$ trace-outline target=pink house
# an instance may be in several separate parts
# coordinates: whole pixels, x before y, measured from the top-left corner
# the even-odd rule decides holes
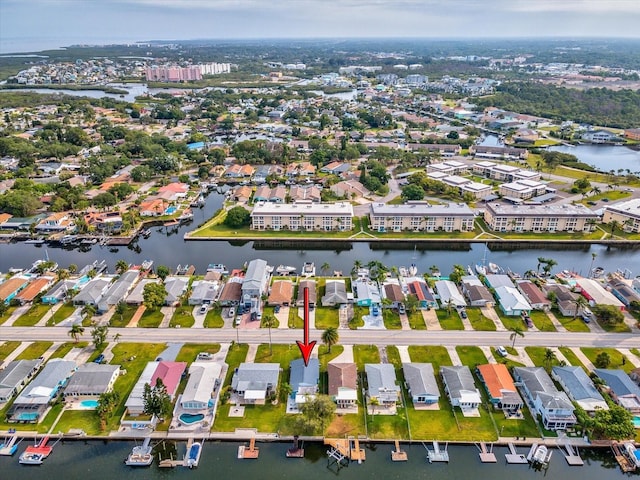
[[[186,368],[187,364],[184,362],[178,362],[160,361],[151,379],[150,385],[155,386],[158,379],[161,379],[166,388],[168,394],[173,399],[182,376]]]

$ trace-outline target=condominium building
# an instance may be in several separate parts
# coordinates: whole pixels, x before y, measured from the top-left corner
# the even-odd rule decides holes
[[[625,232],[640,233],[640,199],[633,199],[623,202],[606,206],[603,215],[603,223],[608,223],[613,221],[617,221]]]
[[[525,200],[545,194],[547,188],[545,184],[536,181],[528,180],[518,180],[513,182],[502,184],[499,188],[499,193],[504,197],[511,199]]]
[[[475,163],[472,168],[473,173],[482,176],[496,180],[510,182],[521,180],[539,181],[541,177],[539,172],[523,169],[510,165],[498,164],[488,161],[481,161]]]
[[[496,203],[487,203],[484,213],[484,219],[491,230],[506,232],[512,231],[523,232],[563,231],[572,232],[589,232],[594,230],[598,218],[596,214],[586,207],[579,204],[545,205],[512,205]]]
[[[173,82],[189,81],[202,80],[202,75],[200,66],[195,65],[193,66],[184,67],[174,66],[151,66],[146,68],[146,81]]]
[[[298,231],[302,230],[321,231],[345,231],[353,229],[353,206],[349,203],[309,203],[277,204],[269,202],[260,202],[255,205],[251,215],[251,229],[260,230],[287,230]]]
[[[416,202],[399,205],[391,205],[380,203],[370,204],[370,228],[375,231],[382,232],[398,232],[407,230],[416,231],[471,231],[474,227],[474,215],[471,209],[464,203],[452,203],[441,205],[434,205]]]

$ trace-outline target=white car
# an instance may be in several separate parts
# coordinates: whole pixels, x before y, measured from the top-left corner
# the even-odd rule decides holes
[[[230,307],[228,311],[228,317],[233,318],[235,314],[235,309],[234,307]]]
[[[496,353],[502,357],[506,357],[508,354],[507,350],[502,346],[498,346],[496,349]]]

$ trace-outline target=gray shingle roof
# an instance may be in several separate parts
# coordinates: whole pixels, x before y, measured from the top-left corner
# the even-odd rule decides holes
[[[318,385],[319,377],[319,362],[317,358],[310,358],[307,366],[305,367],[303,359],[298,359],[291,361],[290,366],[291,371],[290,376],[290,384],[293,392],[298,391],[300,386],[311,386]]]
[[[104,365],[93,363],[87,363],[79,366],[75,373],[71,376],[65,389],[65,395],[78,394],[76,395],[88,394],[98,394],[105,393],[114,374],[121,367],[118,365]]]
[[[562,382],[570,392],[571,396],[577,401],[590,399],[604,401],[603,397],[598,391],[591,380],[581,367],[573,366],[569,366],[563,367],[557,366],[552,369],[554,374],[561,378]]]
[[[471,391],[473,392],[477,390],[470,369],[466,366],[441,366],[441,373],[452,397],[456,398],[460,396],[460,392],[465,391]]]
[[[388,392],[394,392],[394,396],[396,397],[401,388],[396,383],[396,376],[394,366],[391,364],[386,363],[384,364],[365,364],[365,371],[367,376],[369,396],[372,397],[381,397],[381,393]]]
[[[402,363],[405,379],[413,396],[424,394],[440,396],[439,390],[434,373],[433,365],[429,363]]]
[[[611,389],[617,396],[636,395],[640,399],[640,389],[623,370],[603,369],[595,369],[594,371]]]

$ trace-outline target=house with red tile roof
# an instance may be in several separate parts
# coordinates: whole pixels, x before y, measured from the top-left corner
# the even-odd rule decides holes
[[[37,295],[46,290],[52,285],[55,280],[55,276],[51,275],[52,276],[42,276],[37,278],[29,283],[15,298],[22,304],[31,302],[35,299]]]
[[[291,303],[293,296],[293,289],[294,291],[293,283],[289,280],[275,280],[272,285],[267,302],[269,306],[273,306],[278,305],[283,306],[287,306]]]
[[[551,307],[551,302],[537,285],[528,280],[516,281],[516,285],[518,289],[525,297],[533,308],[537,310],[549,310]]]
[[[499,363],[495,364],[490,364],[478,365],[477,369],[478,377],[483,384],[489,396],[494,408],[506,411],[512,414],[516,414],[523,406],[523,402],[516,388],[507,368],[504,364]]]
[[[142,202],[139,207],[140,215],[143,216],[161,216],[169,205],[169,202],[163,199],[155,198],[151,198]]]

